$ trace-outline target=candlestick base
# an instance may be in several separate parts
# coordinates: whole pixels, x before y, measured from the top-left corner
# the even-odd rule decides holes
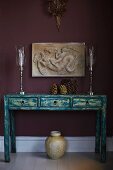
[[[89,95],[94,95],[94,93],[93,92],[89,92]]]
[[[23,95],[26,93],[23,91],[21,91],[20,94]]]

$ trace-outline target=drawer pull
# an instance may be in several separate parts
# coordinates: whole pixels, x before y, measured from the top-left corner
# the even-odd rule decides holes
[[[86,104],[89,104],[88,100],[87,102],[86,100]]]
[[[21,101],[21,103],[23,106],[25,102],[23,101]]]
[[[57,103],[57,101],[54,101],[55,106]]]

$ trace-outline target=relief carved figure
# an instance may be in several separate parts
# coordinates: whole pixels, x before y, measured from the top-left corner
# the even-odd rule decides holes
[[[32,74],[34,77],[37,76],[77,76],[78,73],[78,76],[84,76],[84,44],[78,44],[78,42],[75,46],[75,44],[57,44],[57,43],[53,45],[54,44],[39,44],[37,43],[32,45]],[[80,46],[81,45],[83,46]]]

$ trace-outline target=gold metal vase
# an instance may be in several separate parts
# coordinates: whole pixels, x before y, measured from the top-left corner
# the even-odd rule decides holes
[[[54,159],[58,159],[64,155],[66,148],[66,141],[64,137],[62,135],[61,137],[61,132],[57,131],[51,131],[51,132],[50,136],[46,138],[45,144],[45,148],[48,156],[50,157],[48,158]]]

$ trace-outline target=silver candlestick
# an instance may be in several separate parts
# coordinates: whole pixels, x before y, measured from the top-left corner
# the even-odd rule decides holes
[[[16,46],[17,58],[16,56],[17,65],[19,66],[20,74],[20,94],[24,94],[25,92],[23,90],[23,75],[25,60],[25,51],[24,46]]]
[[[94,47],[92,46],[90,47],[89,47],[87,55],[87,65],[89,69],[90,78],[89,89],[89,94],[91,95],[95,94],[93,92],[93,66],[95,61],[94,56]]]

